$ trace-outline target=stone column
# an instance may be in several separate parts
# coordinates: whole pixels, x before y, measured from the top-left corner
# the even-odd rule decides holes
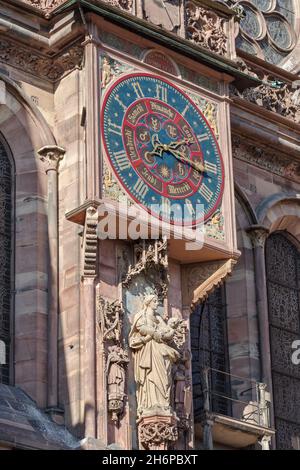
[[[258,319],[260,352],[261,374],[261,381],[267,385],[267,389],[272,397],[272,384],[271,361],[270,336],[269,331],[268,295],[267,292],[266,267],[265,262],[265,243],[270,231],[262,226],[254,225],[247,230],[253,246],[254,254],[255,284],[256,296],[256,300]],[[274,426],[273,400],[271,398],[270,415],[271,426]]]
[[[98,212],[96,207],[91,206],[86,209],[83,245],[82,287],[82,311],[83,353],[82,364],[83,373],[82,375],[81,398],[84,405],[84,411],[85,437],[97,439],[96,418],[96,317],[95,294],[95,281],[97,273],[98,240],[97,235]]]
[[[99,124],[100,108],[100,86],[101,80],[99,74],[99,44],[97,41],[98,32],[96,24],[88,23],[89,35],[83,44],[85,47],[85,65],[86,77],[85,81],[86,121],[86,173],[86,198],[91,200],[100,197],[101,189],[100,191],[101,171],[100,160],[98,157],[100,154],[100,128]]]
[[[47,406],[50,413],[54,415],[61,412],[58,408],[58,324],[59,302],[58,296],[59,288],[59,275],[58,230],[58,171],[59,163],[65,153],[65,149],[53,145],[42,147],[38,152],[41,160],[45,165],[45,169],[48,179],[48,231],[49,253],[48,292],[48,360],[47,391]]]
[[[272,383],[271,374],[271,358],[270,347],[269,328],[268,307],[266,278],[265,255],[265,242],[268,236],[269,232],[265,227],[255,225],[249,228],[247,231],[249,235],[253,246],[254,255],[256,300],[258,317],[260,343],[261,365],[261,381],[267,384],[269,391]]]

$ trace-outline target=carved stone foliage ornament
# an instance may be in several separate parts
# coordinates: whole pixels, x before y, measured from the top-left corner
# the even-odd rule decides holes
[[[29,4],[29,5],[37,8],[47,15],[48,14],[53,10],[62,4],[66,2],[66,0],[20,0],[24,3]]]
[[[299,88],[295,90],[290,84],[275,81],[273,82],[270,81],[270,84],[263,84],[255,88],[249,88],[240,93],[235,87],[230,89],[233,97],[236,96],[255,104],[298,123],[300,123],[300,95]]]
[[[97,299],[97,304],[98,320],[102,333],[102,337],[103,341],[108,340],[112,340],[119,344],[121,340],[121,336],[123,320],[123,316],[124,312],[121,302],[117,300],[112,302],[109,301],[100,296]]]
[[[195,2],[190,1],[185,4],[186,18],[186,30],[187,38],[191,40],[198,45],[223,56],[227,54],[228,50],[228,41],[225,29],[225,20],[212,11],[204,8]]]
[[[99,295],[97,298],[97,320],[101,334],[101,340],[104,346],[105,352],[105,368],[107,380],[107,396],[108,408],[112,421],[117,425],[124,410],[126,396],[126,371],[129,361],[127,349],[124,347],[123,328],[123,321],[124,311],[121,302],[117,300],[113,301],[108,300]]]
[[[57,146],[46,146],[42,148],[38,151],[40,158],[40,159],[44,164],[46,169],[46,173],[51,170],[56,171],[58,170],[59,163],[63,158],[65,154],[65,150],[64,149]]]
[[[264,248],[267,239],[269,234],[269,230],[265,227],[261,226],[251,226],[247,231],[251,241],[254,248]]]
[[[161,417],[158,422],[155,417],[144,418],[139,427],[139,440],[141,444],[144,449],[153,450],[165,450],[169,449],[172,444],[177,441],[178,437],[178,430],[175,419],[171,417]]]
[[[9,39],[0,38],[0,62],[20,69],[24,72],[27,72],[34,75],[51,81],[55,81],[62,77],[66,73],[77,67],[80,67],[83,59],[83,47],[78,44],[71,47],[55,58],[50,58],[42,55],[23,47],[18,44],[13,42]]]
[[[104,0],[104,2],[109,4],[115,7],[117,7],[123,10],[127,11],[131,11],[132,9],[133,4],[133,0]]]
[[[21,0],[22,2],[30,5],[37,8],[47,15],[53,11],[56,8],[64,3],[68,0]],[[121,9],[126,11],[130,11],[132,8],[133,0],[104,0],[104,2]]]
[[[300,162],[292,161],[290,156],[280,153],[259,147],[256,143],[249,141],[248,142],[238,135],[233,135],[233,154],[234,158],[238,159],[257,166],[272,173],[291,179],[295,181],[299,181],[300,173]]]
[[[128,270],[123,280],[123,286],[127,288],[135,277],[144,272],[151,270],[157,273],[155,281],[155,285],[158,296],[162,301],[167,295],[169,281],[168,272],[167,238],[162,240],[148,241],[144,240],[134,245],[134,264],[129,266]]]

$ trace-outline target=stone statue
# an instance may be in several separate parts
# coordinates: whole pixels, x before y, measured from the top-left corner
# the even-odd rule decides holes
[[[104,88],[109,84],[113,77],[113,75],[110,63],[108,58],[106,57],[103,58],[102,69],[102,73],[101,84],[102,88]]]
[[[168,344],[173,338],[175,331],[176,322],[166,323],[157,312],[158,302],[157,294],[150,294],[145,297],[142,310],[135,315],[129,336],[129,344],[133,351],[134,358],[135,378],[137,389],[137,412],[139,417],[143,416],[168,415],[172,414],[171,403],[172,367],[173,363],[177,362],[179,358],[179,353],[172,347]]]
[[[107,366],[108,376],[107,380],[108,392],[108,406],[109,410],[112,414],[112,421],[118,422],[119,416],[123,411],[125,392],[125,367],[129,361],[127,351],[125,351],[120,347],[115,345],[108,348],[109,354],[108,353]]]

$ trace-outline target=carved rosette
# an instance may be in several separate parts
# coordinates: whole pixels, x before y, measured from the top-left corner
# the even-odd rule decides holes
[[[178,440],[178,430],[176,420],[174,417],[153,416],[151,417],[146,417],[142,419],[139,424],[139,437],[140,447],[144,449],[151,450],[167,450],[171,448],[174,443]]]
[[[228,41],[225,29],[226,20],[218,16],[215,12],[204,8],[197,3],[192,1],[188,1],[185,6],[186,16],[186,30],[187,38],[196,44],[222,56],[227,55],[228,49]]]

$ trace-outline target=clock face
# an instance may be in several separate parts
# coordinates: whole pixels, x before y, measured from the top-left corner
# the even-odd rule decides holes
[[[224,173],[222,159],[216,139],[207,121],[201,112],[187,95],[169,81],[148,73],[132,73],[121,78],[111,86],[105,96],[101,112],[102,137],[106,153],[114,173],[127,193],[153,215],[174,224],[194,225],[210,217],[220,204],[223,190]]]

